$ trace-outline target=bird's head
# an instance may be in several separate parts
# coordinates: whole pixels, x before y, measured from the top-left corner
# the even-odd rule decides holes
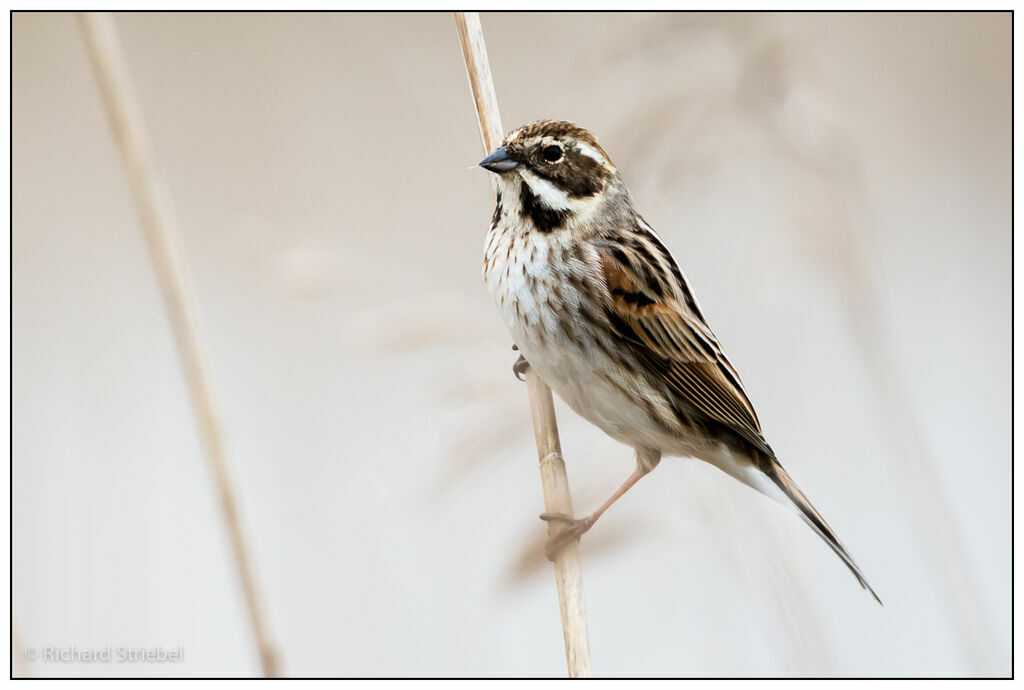
[[[596,211],[624,204],[629,205],[628,194],[611,159],[590,132],[570,122],[555,120],[539,120],[510,131],[499,148],[481,162],[480,166],[499,175],[499,188],[506,203],[515,204],[523,215],[533,215],[542,229],[551,229],[585,221],[594,217]]]

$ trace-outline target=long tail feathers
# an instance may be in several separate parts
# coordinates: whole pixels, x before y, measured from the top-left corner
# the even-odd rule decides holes
[[[881,600],[870,585],[852,558],[833,531],[799,488],[795,482],[780,464],[773,457],[765,471],[767,476],[789,499],[798,510],[804,520],[832,549],[847,566],[857,579],[861,586],[870,592],[879,605],[883,605]]]

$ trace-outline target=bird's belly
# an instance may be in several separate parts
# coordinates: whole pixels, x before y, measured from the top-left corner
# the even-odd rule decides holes
[[[613,362],[606,362],[603,354],[583,351],[573,346],[564,346],[533,341],[528,333],[519,333],[519,346],[524,356],[543,381],[578,414],[601,429],[611,437],[629,445],[662,448],[666,445],[665,430],[654,424],[643,404],[639,403],[636,393],[631,393],[629,383],[621,378]]]

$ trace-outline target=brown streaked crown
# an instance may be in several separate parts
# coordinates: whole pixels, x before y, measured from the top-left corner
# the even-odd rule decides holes
[[[571,122],[558,120],[538,120],[514,129],[505,137],[503,144],[508,154],[532,173],[551,182],[574,198],[579,199],[591,197],[603,190],[608,181],[616,172],[610,157],[589,131]],[[545,158],[545,152],[553,146],[559,147],[563,155],[555,161]]]
[[[570,139],[583,142],[591,146],[603,156],[612,165],[611,157],[604,150],[591,132],[569,121],[557,120],[536,120],[509,132],[506,136],[504,144],[527,141],[532,138],[550,136],[548,137]]]

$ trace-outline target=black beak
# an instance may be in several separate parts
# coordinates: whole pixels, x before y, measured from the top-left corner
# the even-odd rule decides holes
[[[487,170],[497,173],[501,173],[509,171],[517,167],[518,162],[509,155],[506,147],[499,147],[490,155],[481,161],[479,165]]]

